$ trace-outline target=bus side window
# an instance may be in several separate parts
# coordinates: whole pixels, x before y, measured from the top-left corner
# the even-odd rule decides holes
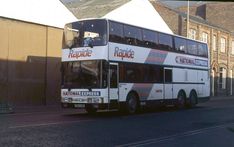
[[[117,88],[117,66],[113,65],[110,65],[110,88]]]
[[[198,51],[197,47],[197,43],[196,42],[191,40],[187,40],[187,48],[188,54],[195,55],[197,55],[197,49]]]
[[[175,45],[175,50],[180,52],[187,53],[187,49],[186,40],[182,38],[176,37],[174,37]]]
[[[143,29],[142,32],[143,41],[142,45],[145,47],[156,49],[157,49],[158,43],[158,33],[153,31],[148,31],[150,30]]]
[[[165,80],[163,81],[166,83],[171,83],[172,81],[172,69],[164,69]]]
[[[126,42],[126,44],[135,45],[141,45],[142,39],[141,29],[139,28],[127,25],[124,25],[124,35]]]
[[[119,23],[111,22],[110,21],[109,35],[110,33],[109,38],[110,42],[122,43],[124,42],[123,33],[123,25]]]
[[[208,57],[208,51],[206,45],[202,43],[198,43],[198,55],[204,57]]]
[[[159,39],[159,49],[166,50],[172,50],[173,48],[173,41],[172,36],[167,34],[159,33],[159,37],[158,35]]]

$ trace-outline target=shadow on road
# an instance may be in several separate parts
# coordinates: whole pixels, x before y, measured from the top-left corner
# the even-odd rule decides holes
[[[136,114],[132,115],[122,112],[121,112],[117,110],[109,111],[103,110],[96,112],[98,113],[93,114],[89,114],[85,111],[74,113],[67,114],[63,114],[64,117],[72,117],[89,118],[112,118],[136,116],[144,114],[162,113],[167,112],[178,112],[190,110],[201,109],[205,107],[201,106],[195,106],[197,107],[189,108],[179,109],[175,107],[168,107],[150,108],[144,108],[140,110],[141,111]]]

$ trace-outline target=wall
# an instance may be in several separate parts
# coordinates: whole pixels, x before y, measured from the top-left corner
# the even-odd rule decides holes
[[[233,72],[231,73],[230,71],[234,71],[234,53],[232,56],[231,51],[231,43],[234,38],[234,37],[229,30],[228,32],[224,26],[225,29],[213,25],[204,20],[200,19],[199,17],[193,16],[194,17],[190,17],[190,23],[189,27],[195,30],[196,30],[196,40],[200,40],[202,36],[203,31],[204,32],[208,34],[208,42],[207,42],[210,50],[211,64],[211,69],[214,69],[214,78],[213,76],[214,82],[213,81],[214,86],[214,90],[212,94],[217,95],[231,95],[231,88],[233,89],[234,86],[232,86],[231,85],[231,81],[233,81]],[[186,36],[186,15],[180,17],[178,16],[182,14],[176,10],[174,10],[165,6],[158,2],[152,2],[159,13],[167,23],[169,27],[173,30],[174,33],[179,35]],[[223,67],[227,70],[226,75],[227,79],[226,84],[226,89],[222,89],[219,82],[220,78],[219,76],[220,74],[220,70],[219,72],[220,67]],[[227,52],[223,53],[220,51],[221,37],[225,38],[227,42],[226,47],[226,51]],[[207,12],[213,10],[210,8],[212,7],[203,7],[207,5],[202,5],[202,7],[200,7],[199,11],[204,11],[208,9],[207,11],[206,17],[213,18],[214,18],[211,13],[212,12]],[[216,50],[215,52],[213,48],[213,44],[212,40],[214,35],[216,35]],[[190,14],[195,15],[195,13],[198,13],[197,8],[198,7],[193,7],[191,8],[192,12]],[[226,17],[231,17],[233,16],[229,14],[225,14],[229,16]],[[225,17],[223,16],[218,19]],[[222,5],[222,10],[224,9]],[[186,10],[185,8],[184,11]],[[213,86],[212,84],[211,87]]]
[[[161,4],[162,3],[156,2],[151,2],[151,3],[163,19],[173,32],[173,33],[178,34],[182,33],[181,32],[181,29],[178,23],[174,23],[176,22],[179,22],[180,19],[178,14],[177,14],[173,11],[169,9],[165,8],[166,7]],[[173,25],[169,25],[171,24],[173,23]]]
[[[16,106],[35,105],[41,105],[58,103],[59,99],[60,71],[59,73],[60,63],[60,57],[62,38],[62,31],[61,29],[30,23],[9,19],[0,17],[0,53],[0,101],[10,102]]]

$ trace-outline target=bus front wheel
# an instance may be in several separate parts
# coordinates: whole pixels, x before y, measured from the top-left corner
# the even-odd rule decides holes
[[[138,109],[139,105],[138,104],[138,100],[136,94],[135,94],[131,92],[131,93],[128,94],[126,103],[126,107],[127,113],[132,114],[136,113]]]

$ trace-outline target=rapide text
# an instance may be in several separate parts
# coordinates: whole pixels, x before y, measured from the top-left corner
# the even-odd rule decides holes
[[[69,58],[76,58],[77,59],[81,57],[90,57],[92,54],[92,50],[86,49],[85,49],[78,51],[70,50],[68,57]]]
[[[123,58],[133,59],[134,57],[134,51],[130,49],[120,49],[119,47],[115,47],[114,55],[115,57],[119,57],[122,58],[123,61]]]

